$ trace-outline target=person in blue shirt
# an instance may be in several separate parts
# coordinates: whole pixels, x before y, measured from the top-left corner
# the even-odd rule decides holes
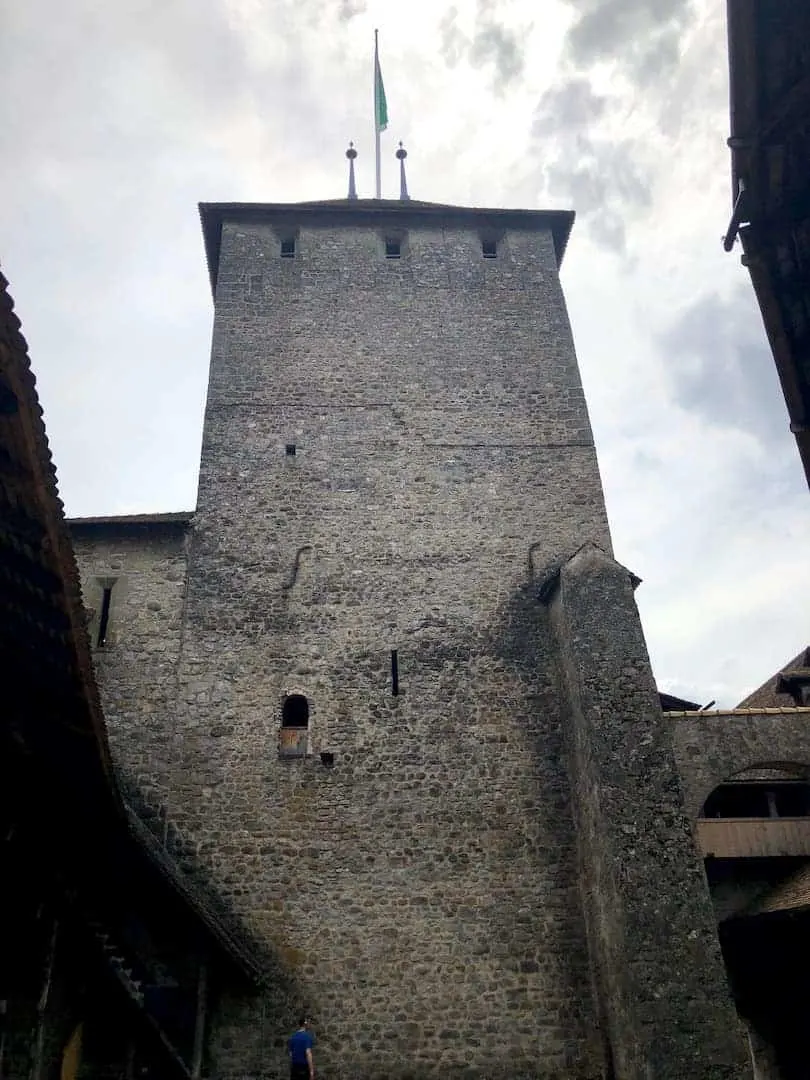
[[[315,1074],[312,1050],[314,1046],[314,1037],[310,1029],[310,1018],[303,1013],[299,1020],[299,1027],[289,1038],[287,1044],[288,1053],[290,1058],[290,1074],[291,1080],[314,1080]]]

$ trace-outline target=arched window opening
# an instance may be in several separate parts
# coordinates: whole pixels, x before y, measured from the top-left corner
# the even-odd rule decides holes
[[[704,804],[701,814],[703,819],[764,818],[787,818],[810,817],[810,785],[800,780],[771,779],[763,777],[762,779],[741,781],[733,779],[717,787],[709,796]]]
[[[285,698],[282,708],[282,728],[291,728],[306,729],[309,724],[309,704],[307,698],[300,694],[291,694]]]

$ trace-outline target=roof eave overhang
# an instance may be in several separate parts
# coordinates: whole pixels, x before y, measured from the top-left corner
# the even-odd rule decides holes
[[[111,531],[116,530],[139,529],[143,527],[152,527],[156,528],[167,527],[187,528],[192,523],[194,511],[160,513],[67,518],[66,523],[72,533],[84,530],[106,529]]]
[[[791,431],[795,437],[805,475],[810,484],[810,419],[799,369],[799,361],[779,296],[782,286],[775,274],[772,255],[768,254],[766,242],[774,225],[765,211],[767,166],[763,124],[767,125],[769,117],[760,115],[760,52],[762,48],[757,29],[758,0],[728,0],[727,10],[730,88],[730,134],[732,201],[736,215],[741,181],[746,185],[739,220],[739,234],[744,256],[743,261],[750,274],[787,408]]]
[[[729,66],[730,124],[729,146],[731,150],[732,204],[736,201],[740,178],[746,179],[750,171],[751,145],[757,122],[757,103],[755,15],[755,0],[728,0],[727,16]]]
[[[775,291],[772,272],[766,261],[760,258],[756,250],[751,244],[749,230],[743,229],[740,234],[746,263],[754,289],[785,401],[792,433],[795,437],[801,461],[807,480],[810,485],[810,431],[797,369],[797,361],[778,298]]]

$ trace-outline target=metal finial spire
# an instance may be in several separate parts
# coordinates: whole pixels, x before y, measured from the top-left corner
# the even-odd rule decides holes
[[[400,163],[400,200],[408,200],[409,196],[407,186],[405,168],[405,159],[407,156],[407,152],[404,148],[402,141],[400,141],[398,150],[395,155]]]
[[[349,147],[346,152],[346,156],[349,161],[349,179],[348,200],[354,200],[358,199],[355,179],[355,171],[354,162],[357,156],[357,152],[354,148],[354,144],[350,140]]]

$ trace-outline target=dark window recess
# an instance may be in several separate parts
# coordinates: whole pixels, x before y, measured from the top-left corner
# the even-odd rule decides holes
[[[281,241],[280,255],[284,258],[293,258],[295,255],[295,238],[290,238]]]
[[[385,257],[391,259],[398,259],[401,255],[401,242],[397,239],[387,239],[385,242]]]
[[[800,783],[763,783],[752,782],[720,785],[707,799],[703,809],[703,817],[708,818],[746,818],[799,817],[810,816],[810,786]]]
[[[493,259],[497,257],[497,244],[495,240],[482,240],[482,253],[484,258]]]
[[[334,760],[335,756],[333,752],[321,752],[320,757],[322,763],[325,768],[332,768],[334,765]]]
[[[392,696],[398,696],[399,692],[399,679],[398,656],[397,650],[391,650],[391,667],[392,689]]]
[[[284,701],[282,708],[282,727],[289,728],[307,728],[309,721],[309,706],[307,698],[300,694],[290,694]]]
[[[799,817],[810,816],[810,788],[805,784],[795,784],[785,783],[772,789],[772,802],[776,815],[780,817]]]
[[[296,456],[296,444],[292,443],[287,443],[285,446],[285,452],[287,456]]]
[[[108,633],[111,601],[112,586],[108,586],[103,588],[101,609],[98,627],[97,642],[97,647],[103,647],[106,643]]]

